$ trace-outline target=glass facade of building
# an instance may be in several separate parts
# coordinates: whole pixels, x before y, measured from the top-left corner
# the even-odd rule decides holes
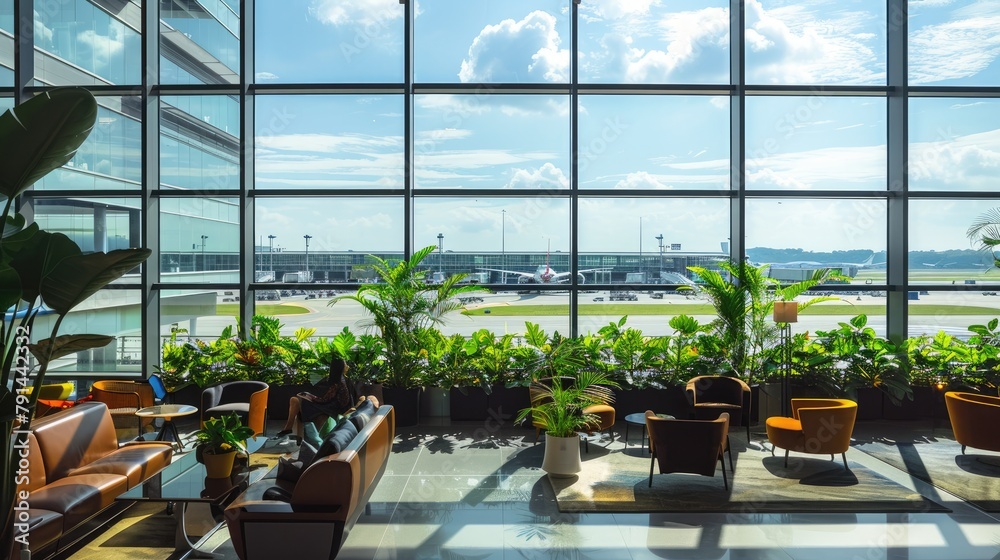
[[[664,334],[676,309],[710,320],[705,300],[677,294],[676,286],[695,280],[688,266],[712,266],[724,257],[772,264],[772,274],[787,280],[822,265],[840,268],[852,281],[819,288],[844,300],[796,325],[799,330],[827,329],[864,308],[877,330],[895,337],[946,330],[955,334],[1000,312],[1000,275],[988,254],[976,251],[964,233],[977,216],[1000,205],[1000,23],[997,3],[844,0],[836,5],[810,0],[684,0],[669,3],[632,0],[178,0],[160,2],[80,0],[0,1],[0,110],[45,88],[70,85],[92,88],[101,106],[96,128],[74,160],[33,187],[28,207],[42,227],[70,235],[85,251],[145,246],[154,250],[149,263],[71,319],[89,329],[119,337],[110,349],[67,364],[67,369],[100,374],[151,372],[162,338],[176,326],[205,337],[253,314],[256,305],[293,302],[311,312],[283,317],[290,330],[306,321],[323,336],[357,324],[358,311],[326,300],[370,278],[369,254],[398,259],[430,244],[437,248],[424,265],[440,276],[461,272],[493,288],[483,305],[525,309],[523,315],[459,315],[444,330],[521,332],[526,319],[566,333],[589,333],[623,314],[649,334]],[[545,265],[564,275],[564,284],[532,285],[527,278]],[[640,299],[609,306],[616,292],[633,292]]]

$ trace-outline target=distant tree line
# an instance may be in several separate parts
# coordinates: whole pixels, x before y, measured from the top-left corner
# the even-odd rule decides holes
[[[873,252],[865,249],[825,252],[809,251],[799,248],[783,249],[760,247],[746,249],[748,258],[755,263],[791,262],[798,261],[815,261],[821,263],[863,263]],[[992,266],[989,254],[972,249],[957,249],[941,251],[909,251],[909,268],[914,269],[937,268],[968,269],[985,268]],[[874,254],[873,264],[884,263],[886,258],[885,251]]]

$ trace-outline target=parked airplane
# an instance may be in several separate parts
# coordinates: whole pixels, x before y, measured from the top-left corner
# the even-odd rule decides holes
[[[479,270],[503,273],[517,276],[519,283],[565,283],[569,281],[571,272],[556,272],[547,263],[540,266],[533,272],[528,272],[486,268],[477,268]],[[602,268],[600,269],[587,269],[578,271],[578,279],[580,284],[585,283],[585,279],[584,274],[594,272],[609,272],[611,268]]]
[[[875,252],[873,252],[865,261],[860,263],[840,262],[797,261],[769,263],[762,263],[776,269],[805,269],[836,268],[847,269],[851,267],[857,269],[874,268],[884,266],[885,262],[874,263]]]

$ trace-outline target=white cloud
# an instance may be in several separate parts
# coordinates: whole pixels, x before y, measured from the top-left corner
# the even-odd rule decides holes
[[[864,29],[871,29],[873,20],[881,20],[882,16],[873,12],[850,11],[832,12],[824,8],[819,15],[802,5],[792,5],[766,10],[759,0],[747,0],[746,7],[747,78],[749,82],[766,84],[837,83],[841,84],[878,83],[885,80],[884,61],[879,60],[873,48],[877,43],[877,37]]]
[[[124,37],[121,29],[117,26],[112,25],[108,29],[108,35],[102,35],[92,30],[83,31],[77,34],[77,38],[78,42],[90,48],[98,68],[105,68],[113,58],[120,57],[125,47]]]
[[[255,77],[256,81],[269,81],[276,80],[280,77],[275,74],[270,72],[263,71],[261,72],[256,72]]]
[[[602,50],[595,52],[589,52],[584,59],[587,73],[611,80],[632,83],[694,81],[721,81],[725,77],[717,75],[720,67],[724,73],[728,67],[724,60],[728,55],[729,33],[729,16],[727,8],[706,8],[700,10],[670,13],[657,21],[652,33],[656,35],[667,45],[665,50],[639,48],[634,46],[637,36],[651,33],[643,23],[618,25],[614,33],[607,34],[598,40]]]
[[[464,82],[568,82],[569,51],[560,48],[561,40],[556,25],[556,17],[543,11],[533,11],[520,21],[506,19],[495,25],[487,25],[473,41],[459,71],[459,79]]]
[[[336,26],[355,25],[363,27],[373,25],[382,26],[388,22],[402,17],[404,12],[403,7],[397,0],[313,0],[309,10],[311,15],[322,23]]]
[[[478,169],[492,166],[522,164],[529,161],[550,160],[560,158],[559,154],[548,152],[512,152],[504,150],[481,149],[483,150],[460,150],[444,151],[426,154],[416,154],[415,159],[415,164],[418,168],[423,167],[440,170],[457,169]]]
[[[600,2],[586,2],[580,7],[581,12],[587,11],[592,17],[604,19],[618,19],[633,18],[639,16],[643,16],[649,13],[651,7],[660,4],[659,0],[603,0]]]
[[[994,130],[941,141],[913,143],[910,148],[910,157],[908,170],[911,187],[939,189],[953,187],[981,191],[992,191],[996,189],[996,178],[1000,171],[1000,130]]]
[[[329,153],[342,152],[363,152],[396,147],[402,149],[402,138],[393,136],[377,136],[358,134],[335,135],[331,134],[290,134],[286,135],[265,135],[255,138],[256,147],[263,150]]]
[[[747,187],[758,188],[791,188],[795,189],[856,188],[884,188],[886,173],[886,146],[880,145],[825,148],[773,155],[746,160]]]
[[[644,171],[627,174],[625,178],[617,182],[613,188],[618,189],[668,189],[673,188],[669,185],[664,183],[661,176],[653,175]]]
[[[911,34],[909,45],[910,76],[913,83],[931,83],[946,80],[966,78],[977,74],[990,66],[1000,54],[1000,5],[996,2],[980,2],[952,13],[953,20],[938,24],[925,25],[914,30]]]
[[[509,188],[554,189],[565,189],[569,187],[569,181],[561,169],[558,168],[548,161],[540,167],[533,170],[521,169],[515,169],[512,177],[510,181],[505,187]]]
[[[463,139],[472,135],[472,131],[466,129],[446,128],[436,130],[420,131],[417,136],[418,142],[422,141],[435,142],[442,141]]]

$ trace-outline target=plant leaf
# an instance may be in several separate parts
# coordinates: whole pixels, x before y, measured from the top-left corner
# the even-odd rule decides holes
[[[113,336],[90,334],[59,335],[56,339],[47,338],[28,346],[29,349],[42,366],[49,362],[73,353],[94,348],[104,347],[114,340]]]
[[[4,164],[0,169],[0,194],[8,198],[15,198],[39,179],[71,160],[94,126],[97,116],[97,104],[93,95],[84,89],[75,88],[59,88],[40,94],[0,115],[0,153],[4,154]]]
[[[81,254],[61,259],[43,279],[41,292],[43,300],[47,305],[58,313],[64,315],[81,302],[85,300],[100,289],[123,275],[146,260],[151,253],[150,249],[137,248],[116,250],[106,253]]]

